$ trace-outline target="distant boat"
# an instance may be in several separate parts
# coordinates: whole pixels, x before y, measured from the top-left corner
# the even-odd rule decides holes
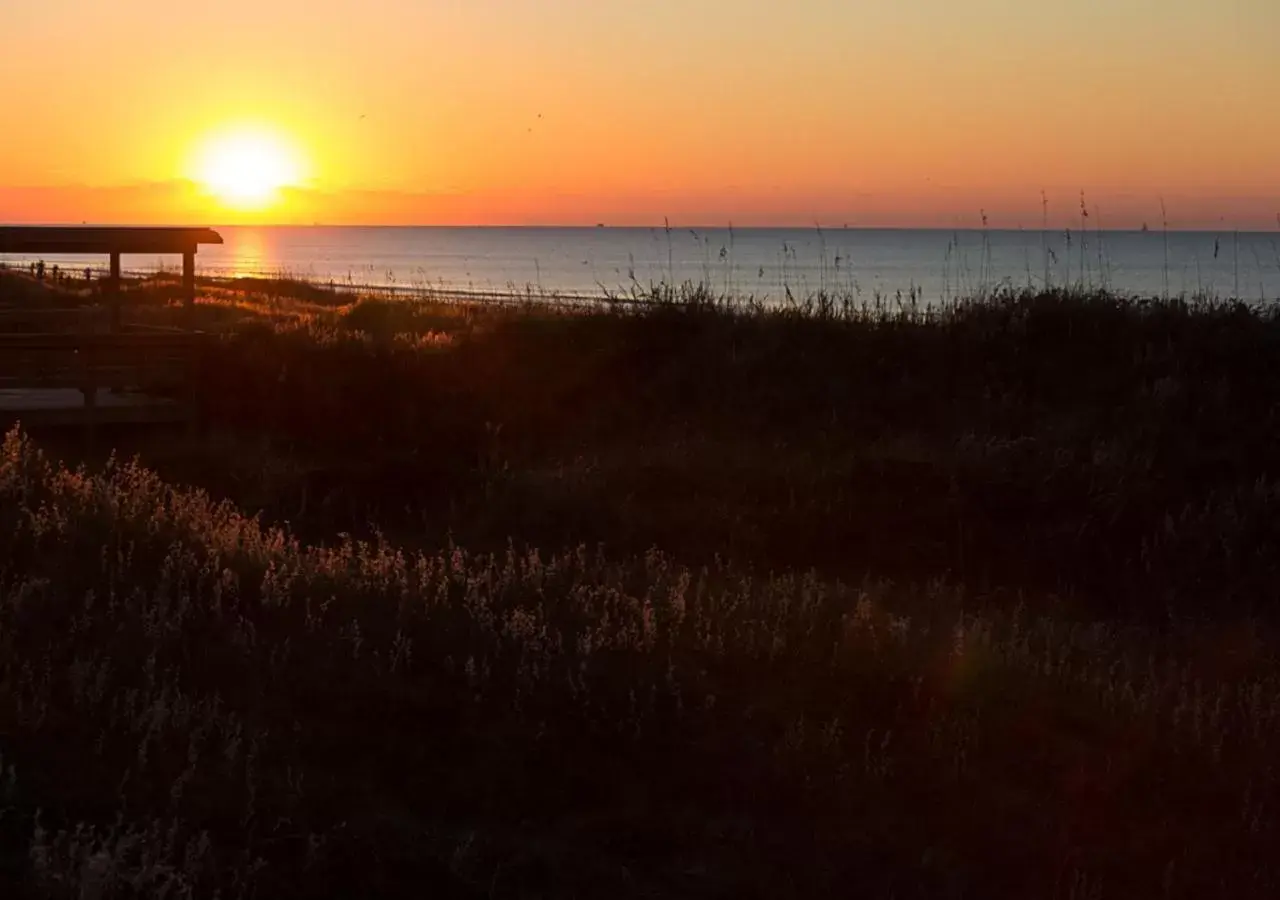
[[[597,223],[596,226],[598,228],[603,228],[605,227],[604,223]]]
[[[1144,221],[1141,228],[1141,232],[1145,233],[1149,232],[1149,228],[1147,223],[1145,222]]]

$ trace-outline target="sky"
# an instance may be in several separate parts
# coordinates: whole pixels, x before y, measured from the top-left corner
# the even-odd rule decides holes
[[[958,226],[1037,227],[1047,218],[1053,227],[1079,222],[1082,194],[1095,227],[1159,224],[1163,199],[1170,227],[1280,228],[1279,2],[1272,0],[653,0],[234,0],[181,4],[166,0],[0,0],[0,82],[6,95],[0,131],[0,222],[432,224],[656,224]],[[208,148],[243,131],[269,135],[287,159],[269,198],[250,203],[210,183]]]

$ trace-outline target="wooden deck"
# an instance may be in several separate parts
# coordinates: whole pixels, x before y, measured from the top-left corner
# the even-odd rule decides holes
[[[73,388],[0,388],[0,411],[15,412],[78,410],[85,405],[84,391]],[[155,399],[139,392],[127,391],[107,391],[96,394],[96,406],[100,409],[134,407],[154,403]]]
[[[85,392],[75,388],[0,388],[0,421],[7,426],[20,421],[24,426],[59,425],[180,423],[188,420],[191,411],[179,401],[130,390],[119,391],[101,390],[95,394],[93,406],[87,406]]]

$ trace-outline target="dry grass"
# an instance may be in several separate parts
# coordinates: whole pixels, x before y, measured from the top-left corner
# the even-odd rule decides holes
[[[941,310],[858,308],[828,297],[781,310],[736,306],[695,291],[642,304],[539,308],[364,300],[289,319],[266,304],[216,348],[204,402],[214,429],[267,440],[297,477],[248,496],[219,483],[220,491],[318,538],[339,531],[368,534],[369,525],[438,544],[450,533],[476,547],[499,548],[512,533],[560,544],[602,540],[628,553],[662,545],[698,563],[723,555],[780,568],[808,568],[855,577],[870,569],[896,577],[946,577],[979,586],[1009,585],[1081,595],[1103,612],[1196,613],[1212,605],[1253,614],[1280,589],[1280,536],[1270,524],[1276,511],[1280,322],[1275,312],[1233,304],[1137,301],[1103,295],[1009,295]],[[173,474],[204,484],[217,474],[183,468]]]
[[[6,581],[0,614],[8,847],[27,846],[7,863],[53,897],[208,894],[319,895],[360,885],[382,895],[432,888],[513,896],[529,891],[763,895],[864,891],[872,895],[1078,896],[1090,884],[1108,896],[1271,896],[1279,884],[1273,858],[1280,693],[1268,634],[1258,625],[1160,632],[1059,618],[1044,597],[1037,612],[942,584],[834,583],[815,576],[768,576],[725,564],[689,570],[659,553],[617,560],[581,548],[553,553],[513,545],[504,554],[408,553],[386,542],[310,545],[127,464],[93,475],[54,468],[16,431],[9,434],[0,463]]]

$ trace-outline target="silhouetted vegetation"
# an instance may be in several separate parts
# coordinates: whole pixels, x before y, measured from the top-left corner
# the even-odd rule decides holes
[[[220,335],[205,363],[206,438],[120,436],[118,459],[80,469],[59,464],[60,437],[10,432],[0,456],[0,823],[3,872],[33,893],[57,896],[470,896],[1275,897],[1280,706],[1276,599],[1280,594],[1280,313],[1229,302],[1142,301],[1094,293],[1004,294],[939,310],[820,297],[774,310],[727,302],[695,288],[584,306],[366,299],[284,284],[207,287],[196,318]],[[180,315],[163,285],[133,285],[134,314],[163,322]]]
[[[307,528],[309,514],[323,530],[411,529],[493,548],[514,534],[559,543],[600,540],[629,553],[658,545],[700,562],[721,554],[771,567],[953,578],[976,585],[1011,584],[1080,594],[1105,612],[1203,612],[1208,589],[1215,609],[1261,613],[1258,602],[1276,593],[1274,510],[1280,316],[1235,304],[1140,302],[1102,296],[1012,295],[935,314],[829,308],[747,311],[699,300],[583,310],[476,309],[429,303],[365,301],[327,317],[250,326],[219,347],[206,403],[215,427],[270,436],[279,452],[295,456],[308,502],[281,496],[271,514]]]

